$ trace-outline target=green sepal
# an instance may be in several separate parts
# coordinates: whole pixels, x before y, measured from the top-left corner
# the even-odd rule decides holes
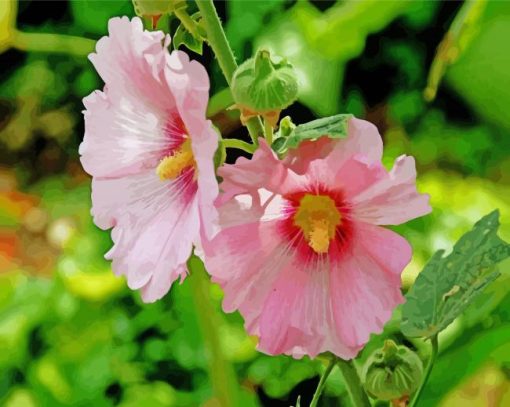
[[[198,54],[202,55],[203,51],[203,45],[204,39],[201,37],[197,37],[192,34],[186,29],[182,23],[180,23],[176,30],[172,39],[174,49],[178,49],[182,45],[194,52]],[[200,17],[200,12],[197,12],[190,16],[193,20],[199,24]]]
[[[215,171],[217,169],[225,163],[226,158],[227,154],[225,145],[220,131],[217,127],[213,125],[213,128],[217,134],[218,138],[218,146],[216,150],[213,159]]]
[[[418,276],[414,284],[406,296],[407,300],[402,309],[402,318],[401,329],[404,334],[410,337],[419,337],[430,338],[444,329],[468,307],[481,293],[486,286],[501,275],[495,267],[498,263],[510,256],[510,245],[497,236],[499,224],[499,211],[495,210],[477,222],[471,231],[462,236],[455,245],[450,255],[443,257],[444,251],[439,251],[434,254],[423,270]]]

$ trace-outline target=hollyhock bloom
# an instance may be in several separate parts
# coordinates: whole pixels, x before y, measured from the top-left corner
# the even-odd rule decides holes
[[[217,147],[218,137],[205,115],[208,100],[209,80],[205,68],[180,51],[167,52],[170,39],[161,32],[144,32],[142,22],[138,17],[131,20],[124,17],[109,20],[109,36],[98,41],[96,51],[89,57],[105,84],[104,91],[96,91],[84,99],[85,137],[80,147],[81,161],[84,168],[92,177],[92,213],[95,223],[102,229],[112,228],[113,247],[104,257],[111,259],[114,273],[126,275],[129,288],[141,290],[143,301],[150,302],[159,299],[168,291],[173,281],[187,274],[186,262],[191,253],[193,245],[199,244],[201,233],[208,237],[212,234],[216,211],[213,204],[218,192],[213,163],[213,156]]]
[[[226,165],[218,171],[224,182],[219,186],[223,191],[218,200],[221,230],[216,237],[205,245],[207,269],[224,290],[224,309],[228,312],[238,309],[244,318],[248,332],[259,337],[259,350],[271,354],[285,353],[298,357],[329,351],[345,359],[353,358],[368,340],[371,333],[380,332],[390,317],[395,306],[402,302],[400,274],[411,258],[412,250],[406,239],[379,225],[396,225],[430,212],[428,196],[417,193],[415,182],[416,175],[414,158],[405,156],[399,157],[391,171],[387,172],[381,164],[382,141],[375,126],[365,121],[353,118],[349,121],[348,138],[335,140],[324,137],[314,142],[305,142],[281,162],[263,140],[251,160],[241,158],[233,165]]]

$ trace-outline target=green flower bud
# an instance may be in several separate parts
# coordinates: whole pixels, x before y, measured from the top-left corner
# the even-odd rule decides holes
[[[382,400],[394,400],[409,395],[416,390],[421,381],[423,373],[423,365],[418,355],[406,347],[397,345],[391,340],[387,340],[382,348],[375,351],[367,360],[364,366],[362,373],[363,382],[366,390],[372,397]]]
[[[285,58],[276,63],[271,58],[269,51],[265,50],[259,50],[254,58],[249,59],[239,66],[234,74],[232,82],[232,93],[237,106],[241,111],[245,118],[255,115],[261,115],[269,119],[276,124],[280,111],[294,102],[297,98],[298,90],[297,78],[292,66]]]
[[[185,0],[132,0],[135,11],[137,15],[142,16],[158,16],[169,13],[173,12],[177,8],[185,6]]]

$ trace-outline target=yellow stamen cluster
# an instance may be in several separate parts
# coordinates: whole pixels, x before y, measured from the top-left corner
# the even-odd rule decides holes
[[[330,243],[335,236],[337,226],[341,224],[341,215],[336,206],[335,201],[326,195],[318,195],[306,194],[301,198],[299,206],[293,218],[294,224],[301,229],[306,240],[310,247],[317,253],[322,254],[328,252]]]
[[[162,159],[156,169],[157,174],[161,180],[172,180],[176,178],[187,168],[196,166],[191,146],[191,142],[188,138],[184,143],[170,155],[169,155]]]

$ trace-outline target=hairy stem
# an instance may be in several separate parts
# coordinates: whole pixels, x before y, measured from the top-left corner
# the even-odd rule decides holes
[[[232,78],[237,66],[233,53],[229,45],[214,5],[212,0],[197,0],[197,5],[201,13],[207,35],[207,41],[211,47],[217,59],[224,76],[229,86],[231,85]],[[246,124],[247,129],[254,144],[258,146],[258,138],[264,136],[264,131],[260,117],[253,117]]]
[[[371,404],[367,395],[363,387],[355,366],[352,360],[348,361],[338,358],[337,363],[340,369],[353,404],[356,407],[370,407]]]
[[[431,373],[434,364],[437,357],[438,351],[438,338],[436,333],[431,339],[432,352],[425,371],[422,381],[411,402],[408,407],[416,407],[420,397],[427,382]]]

